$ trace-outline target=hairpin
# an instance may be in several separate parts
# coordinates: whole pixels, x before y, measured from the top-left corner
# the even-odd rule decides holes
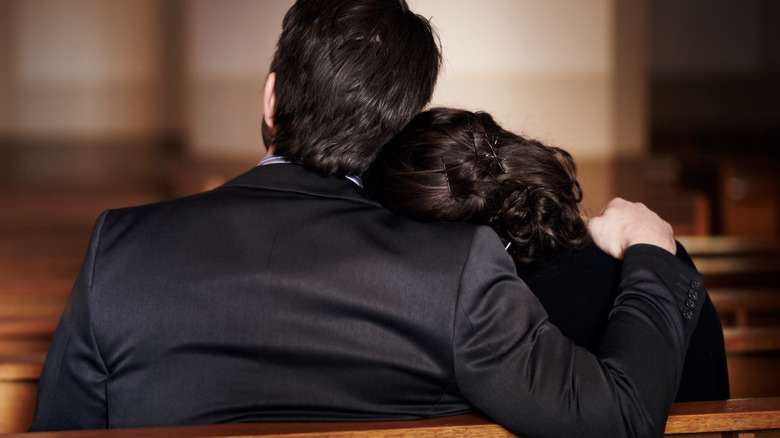
[[[491,143],[491,139],[483,128],[482,133],[485,141],[490,149],[490,153],[479,153],[477,143],[477,136],[472,127],[471,119],[468,119],[469,131],[471,134],[475,156],[475,160],[479,161],[480,157],[490,160],[483,176],[488,175],[495,178],[497,176],[491,171],[495,164],[497,163],[502,174],[506,174],[506,169],[502,163],[507,160],[498,156],[495,149],[497,146],[498,136],[494,135]]]
[[[484,173],[494,177],[497,176],[492,172],[492,168],[497,164],[502,174],[507,173],[503,163],[506,159],[498,156],[494,146],[497,147],[498,137],[494,136],[491,140],[487,133],[483,131],[485,141],[490,149],[490,153],[485,153],[479,154],[477,150],[476,137],[474,143],[475,154],[478,158],[480,155],[490,161]]]
[[[445,160],[444,160],[443,156],[440,156],[441,162],[442,160],[443,170],[444,174],[450,196],[453,197],[453,194],[449,179],[448,172]]]

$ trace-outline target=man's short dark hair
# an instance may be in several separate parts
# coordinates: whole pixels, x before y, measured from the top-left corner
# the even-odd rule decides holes
[[[276,74],[275,87],[276,100],[271,138],[276,154],[300,163],[321,174],[360,175],[366,170],[383,144],[395,134],[430,101],[441,62],[438,42],[428,20],[410,11],[405,0],[298,0],[286,14],[281,35],[270,69]]]

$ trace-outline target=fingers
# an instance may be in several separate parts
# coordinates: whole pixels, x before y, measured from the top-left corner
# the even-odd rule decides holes
[[[591,218],[587,221],[587,226],[594,243],[607,253],[616,258],[622,258],[624,251],[630,246],[636,244],[649,244],[658,246],[675,254],[676,246],[671,226],[654,212],[641,203],[630,202],[620,198],[615,198],[609,202],[598,216]]]

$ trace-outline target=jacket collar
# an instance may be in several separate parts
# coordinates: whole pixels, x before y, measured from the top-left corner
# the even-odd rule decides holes
[[[342,199],[379,206],[379,203],[369,198],[365,191],[355,183],[342,176],[334,175],[322,176],[306,169],[301,165],[290,163],[280,163],[257,166],[227,182],[222,187],[238,187],[262,189],[304,194],[312,196]]]

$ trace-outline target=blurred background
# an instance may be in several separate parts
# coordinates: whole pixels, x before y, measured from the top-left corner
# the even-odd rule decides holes
[[[554,0],[542,2],[530,0],[410,0],[413,10],[431,19],[441,36],[446,64],[433,102],[489,111],[506,126],[570,150],[580,164],[587,209],[597,212],[610,197],[620,195],[651,202],[686,234],[776,235],[780,229],[776,165],[780,132],[780,29],[780,5],[771,0]],[[289,0],[0,0],[0,184],[12,189],[89,188],[136,188],[159,182],[171,196],[206,188],[256,163],[264,152],[260,131],[262,86]]]
[[[433,103],[487,111],[506,127],[569,150],[578,162],[586,212],[596,213],[614,195],[645,202],[671,223],[703,273],[724,324],[734,396],[780,395],[776,370],[780,368],[780,245],[776,244],[780,230],[780,43],[780,2],[771,0],[408,0],[413,10],[431,19],[441,38],[445,63]],[[0,416],[0,432],[21,428],[34,397],[34,383],[52,331],[80,266],[93,222],[102,210],[160,200],[209,189],[255,165],[265,153],[260,133],[263,86],[288,0],[0,0],[0,358],[31,354],[32,359],[13,362],[28,369],[24,383],[0,376],[0,413],[20,409],[11,419]]]

